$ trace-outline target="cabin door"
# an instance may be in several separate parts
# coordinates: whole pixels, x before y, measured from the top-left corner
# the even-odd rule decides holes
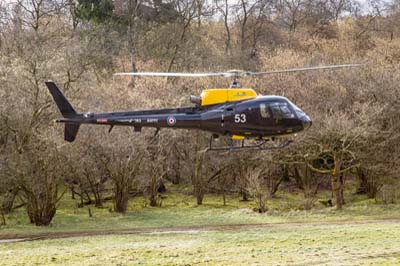
[[[229,105],[225,107],[222,113],[221,120],[221,126],[225,134],[229,133],[232,129],[235,123],[234,121],[235,117],[235,106],[233,105]]]

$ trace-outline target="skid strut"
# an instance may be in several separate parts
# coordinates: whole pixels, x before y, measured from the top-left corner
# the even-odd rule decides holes
[[[240,145],[235,145],[233,139],[229,137],[228,140],[228,146],[221,147],[217,147],[213,146],[214,138],[213,134],[210,138],[209,145],[208,149],[206,151],[236,151],[257,150],[276,150],[284,148],[290,145],[293,141],[294,140],[288,140],[285,142],[281,144],[277,145],[269,145],[271,146],[266,145],[268,142],[268,140],[259,140],[259,142],[255,144],[251,145],[246,145],[245,143],[245,139],[241,140],[241,141]]]

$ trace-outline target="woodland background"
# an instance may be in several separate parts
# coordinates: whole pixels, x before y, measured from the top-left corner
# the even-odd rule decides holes
[[[262,212],[268,211],[268,199],[275,196],[277,191],[303,194],[297,208],[310,209],[317,205],[320,191],[332,191],[331,197],[322,202],[326,205],[346,206],[344,191],[348,189],[385,203],[394,203],[399,198],[400,102],[400,1],[371,1],[362,5],[352,0],[240,0],[236,1],[220,0],[210,1],[196,0],[146,1],[124,0],[17,0],[0,2],[0,218],[0,223],[5,223],[7,215],[16,208],[25,208],[30,222],[39,225],[49,225],[56,213],[59,200],[67,193],[80,200],[78,207],[90,204],[100,208],[106,200],[114,202],[112,211],[126,213],[130,197],[144,197],[149,205],[162,208],[162,191],[170,185],[177,184],[191,187],[191,193],[201,205],[205,194],[214,193],[222,196],[224,205],[226,195],[238,195],[239,199],[255,201],[255,211]],[[82,126],[74,144],[63,141],[63,126],[53,122],[60,115],[44,84],[45,80],[52,79],[61,87],[78,111],[105,111],[189,105],[189,94],[198,95],[202,89],[229,85],[227,79],[200,79],[126,78],[114,77],[112,73],[127,71],[173,71],[188,72],[223,71],[228,69],[269,70],[340,63],[366,63],[362,68],[333,71],[322,71],[241,79],[242,85],[263,94],[285,95],[312,117],[312,128],[297,136],[295,142],[286,149],[272,152],[202,153],[207,144],[208,133],[183,130],[162,130],[155,139],[153,129],[144,129],[140,135],[129,128],[116,128],[109,134],[106,127]]]

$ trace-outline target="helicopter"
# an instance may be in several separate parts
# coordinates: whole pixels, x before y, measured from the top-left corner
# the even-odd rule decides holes
[[[195,73],[147,72],[115,73],[119,76],[147,76],[170,77],[221,77],[232,78],[229,88],[203,90],[200,97],[190,95],[190,102],[194,105],[187,107],[160,109],[137,110],[118,112],[106,112],[102,113],[86,112],[77,112],[72,105],[53,81],[44,82],[64,118],[55,119],[57,123],[65,123],[64,140],[70,142],[74,141],[81,124],[87,124],[108,125],[110,133],[114,126],[132,126],[135,132],[140,132],[143,127],[151,127],[156,128],[155,136],[161,128],[196,129],[206,131],[211,133],[208,150],[227,151],[255,149],[262,150],[271,150],[284,148],[293,141],[286,138],[311,127],[312,121],[308,115],[288,99],[281,96],[269,96],[258,95],[252,88],[241,88],[237,79],[250,76],[264,75],[344,68],[361,66],[361,64],[344,64],[340,65],[320,66],[259,72],[232,70],[225,72]],[[220,136],[226,136],[229,144],[222,147],[213,145]],[[252,144],[245,143],[248,140],[253,140]],[[287,141],[275,141],[284,139]],[[236,141],[240,141],[239,146]]]

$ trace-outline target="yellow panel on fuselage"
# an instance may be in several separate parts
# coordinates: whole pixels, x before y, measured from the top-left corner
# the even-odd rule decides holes
[[[232,138],[234,140],[244,140],[245,138],[245,136],[235,135],[233,135]]]
[[[216,104],[222,104],[220,103],[239,101],[249,99],[256,98],[257,96],[256,92],[252,89],[240,88],[239,89],[235,88],[231,88],[227,89],[211,89],[203,90],[201,94],[201,105],[204,106]]]

